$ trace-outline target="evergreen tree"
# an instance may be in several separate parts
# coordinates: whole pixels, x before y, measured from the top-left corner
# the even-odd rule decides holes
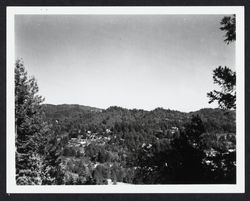
[[[232,71],[232,70],[225,66],[224,68],[220,66],[214,70],[214,76],[213,74],[214,83],[218,84],[221,88],[221,91],[213,90],[213,92],[210,92],[207,94],[210,99],[209,103],[211,103],[215,101],[218,101],[219,107],[223,109],[236,109],[236,90],[235,92],[236,84],[236,73]]]
[[[226,31],[225,37],[224,41],[228,44],[236,40],[236,16],[234,15],[232,16],[226,16],[222,19],[220,23],[221,25],[220,29],[223,31]]]
[[[16,147],[16,180],[17,184],[42,184],[44,163],[43,164],[44,156],[44,150],[46,143],[47,136],[50,131],[50,127],[44,120],[43,114],[41,108],[41,104],[44,100],[41,96],[37,95],[38,89],[37,83],[34,77],[29,78],[26,71],[22,60],[17,60],[15,66],[15,109],[16,141],[15,139]]]
[[[213,90],[213,91],[206,94],[210,98],[209,103],[211,103],[215,101],[218,101],[219,107],[223,109],[236,109],[236,72],[234,72],[229,68],[225,66],[226,67],[222,67],[220,66],[214,70],[213,73],[213,77],[214,83],[219,85],[221,87],[221,91]],[[221,25],[220,29],[223,31],[226,31],[225,37],[224,41],[228,44],[235,41],[236,39],[236,16],[234,15],[232,16],[227,16],[222,19],[220,23]]]

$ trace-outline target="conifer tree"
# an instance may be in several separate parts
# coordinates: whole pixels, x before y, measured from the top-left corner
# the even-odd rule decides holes
[[[44,156],[44,149],[46,144],[47,138],[48,133],[50,132],[50,128],[46,121],[44,121],[43,113],[41,108],[41,104],[44,100],[41,96],[37,95],[38,91],[38,86],[36,81],[34,77],[29,78],[26,71],[22,60],[16,60],[15,69],[15,116],[16,136],[15,140],[16,146],[16,180],[17,184],[25,185],[42,184],[44,163],[43,164]]]
[[[236,73],[226,66],[224,67],[218,66],[213,72],[213,77],[214,83],[219,85],[222,89],[220,91],[214,90],[212,92],[206,93],[209,98],[209,103],[211,103],[215,101],[217,101],[220,108],[225,109],[236,109]],[[220,29],[226,32],[224,40],[226,44],[230,44],[236,40],[236,16],[234,15],[232,16],[226,16],[222,19],[220,23],[221,25]]]

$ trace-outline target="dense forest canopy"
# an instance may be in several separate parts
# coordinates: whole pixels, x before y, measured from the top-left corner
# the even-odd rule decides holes
[[[58,135],[65,139],[66,138],[67,143],[62,152],[62,159],[67,177],[66,180],[71,179],[65,183],[77,183],[77,178],[79,178],[79,172],[82,166],[87,167],[88,179],[80,184],[87,184],[91,183],[106,184],[110,178],[114,183],[121,182],[138,184],[157,183],[212,183],[235,182],[234,177],[235,166],[229,162],[231,169],[224,172],[219,157],[228,155],[233,161],[235,152],[235,111],[218,109],[202,109],[198,111],[187,113],[166,109],[160,108],[150,111],[136,109],[130,110],[115,106],[104,109],[100,109],[77,105],[49,105],[45,104],[41,106],[45,112],[47,119],[57,128]],[[179,167],[178,160],[183,161],[184,167]],[[74,166],[76,162],[80,163],[78,168]],[[218,177],[212,178],[218,171]],[[195,161],[198,156],[199,160]],[[198,169],[200,173],[197,174]]]

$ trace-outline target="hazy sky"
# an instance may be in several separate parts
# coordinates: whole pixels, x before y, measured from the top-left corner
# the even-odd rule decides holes
[[[223,41],[224,32],[219,29],[219,23],[223,16],[215,15],[163,15],[155,16],[145,15],[141,16],[129,15],[80,15],[76,16],[56,15],[16,15],[15,20],[15,48],[16,58],[23,58],[27,70],[29,75],[34,75],[37,80],[41,95],[45,97],[46,103],[57,104],[79,104],[104,108],[115,105],[128,108],[139,108],[149,110],[160,107],[184,111],[192,111],[207,107],[217,107],[217,104],[208,104],[206,93],[215,88],[212,77],[212,71],[220,65],[235,68],[235,44],[226,45]]]

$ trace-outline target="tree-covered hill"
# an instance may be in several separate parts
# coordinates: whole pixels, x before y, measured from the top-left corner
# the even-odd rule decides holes
[[[235,132],[235,111],[227,110],[207,108],[192,112],[187,113],[174,110],[159,108],[149,111],[144,110],[140,109],[133,109],[131,110],[115,106],[110,107],[106,109],[101,109],[88,106],[79,105],[75,105],[65,104],[61,105],[43,104],[42,106],[48,119],[61,121],[74,122],[83,125],[101,126],[109,129],[113,127],[118,124],[124,124],[141,126],[154,128],[156,130],[165,130],[174,126],[181,127],[190,120],[193,115],[199,115],[205,125],[206,131],[211,132]]]
[[[70,116],[80,114],[86,112],[99,112],[103,110],[98,108],[93,107],[80,105],[76,104],[62,104],[58,105],[48,104],[43,104],[42,106],[46,113],[46,116],[49,118],[62,118],[65,116]]]

